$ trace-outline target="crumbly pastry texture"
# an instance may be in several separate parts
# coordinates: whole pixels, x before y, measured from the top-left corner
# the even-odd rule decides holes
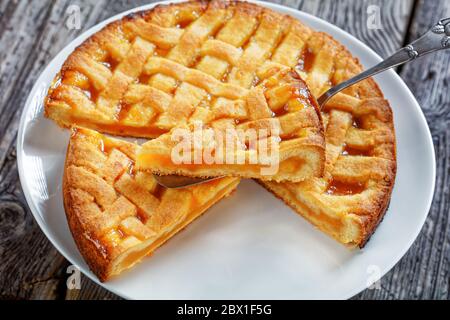
[[[274,71],[288,73],[295,69],[316,97],[332,86],[360,72],[363,68],[347,49],[326,34],[314,31],[295,19],[249,3],[229,1],[194,1],[163,6],[129,16],[108,26],[88,40],[69,57],[49,92],[45,108],[46,116],[65,127],[76,125],[118,135],[155,138],[180,125],[188,125],[194,119],[212,119],[222,125],[232,120],[249,121],[251,113],[232,102],[242,100],[240,94],[268,78]],[[124,154],[133,164],[139,147],[103,136],[90,130],[78,129],[69,146],[64,179],[64,200],[70,227],[79,248],[91,268],[103,281],[129,267],[143,256],[151,252],[175,232],[160,232],[165,228],[180,229],[192,220],[187,212],[194,212],[193,218],[205,210],[187,210],[188,204],[197,203],[193,190],[202,190],[203,197],[212,199],[205,209],[237,187],[238,179],[226,178],[211,184],[177,192],[173,190],[152,193],[147,184],[155,181],[138,178],[150,173],[123,170],[130,165],[113,158]],[[389,203],[396,172],[395,136],[391,109],[374,80],[368,79],[335,96],[323,109],[321,114],[326,144],[324,174],[301,182],[278,182],[258,180],[261,184],[321,230],[345,245],[363,247],[381,220]],[[147,205],[145,196],[133,201],[136,192],[119,190],[123,178],[156,198],[151,216],[140,221],[142,213],[141,203]],[[121,230],[124,220],[126,231],[128,222],[144,226],[150,233],[144,236]],[[121,170],[114,180],[96,167],[109,167],[112,173]],[[281,119],[309,108],[293,111],[288,109],[286,114],[277,114]],[[85,154],[88,145],[97,160],[89,161]],[[104,141],[105,149],[98,148],[98,141]]]
[[[156,249],[218,201],[232,192],[240,182],[238,178],[223,178],[204,184],[179,190],[166,189],[158,185],[152,175],[144,172],[136,172],[134,168],[135,156],[139,148],[138,145],[107,137],[89,129],[75,128],[68,147],[63,184],[64,205],[70,229],[80,251],[91,269],[101,281],[105,281],[131,267]]]

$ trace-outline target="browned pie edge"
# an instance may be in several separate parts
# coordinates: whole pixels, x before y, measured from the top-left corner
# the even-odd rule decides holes
[[[68,182],[66,169],[71,162],[73,162],[73,153],[71,152],[72,144],[72,139],[70,139],[67,150],[65,164],[64,163],[63,185],[62,189],[63,195],[63,201],[66,215],[71,233],[79,250],[89,267],[102,283],[109,278],[111,261],[107,255],[102,255],[98,247],[93,242],[89,240],[86,234],[88,230],[84,228],[80,220],[78,211],[73,205],[74,201],[71,191],[72,187]]]

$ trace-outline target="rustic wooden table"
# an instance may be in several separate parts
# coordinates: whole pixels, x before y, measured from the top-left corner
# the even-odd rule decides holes
[[[119,1],[97,0],[0,0],[0,299],[120,299],[83,276],[80,290],[68,290],[66,285],[68,261],[63,258],[42,233],[32,216],[23,195],[18,176],[16,160],[16,136],[21,112],[27,96],[38,75],[56,54],[73,39],[95,24],[115,14],[153,1],[143,0],[123,0]],[[396,266],[381,281],[381,289],[367,289],[353,299],[450,299],[449,261],[450,257],[450,224],[449,220],[450,200],[450,51],[422,58],[415,63],[399,68],[398,72],[415,95],[421,105],[430,126],[436,151],[437,165],[437,182],[433,205],[422,231],[412,247]],[[336,25],[354,35],[384,57],[423,33],[440,17],[450,17],[450,0],[369,0],[365,1],[343,0],[277,0],[276,2],[311,13]],[[78,5],[81,10],[81,30],[70,30],[66,26],[69,5]]]

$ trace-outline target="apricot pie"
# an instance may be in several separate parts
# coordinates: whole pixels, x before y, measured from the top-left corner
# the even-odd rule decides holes
[[[295,75],[294,70],[304,81],[315,98],[330,87],[361,71],[362,67],[343,46],[326,34],[312,30],[295,19],[249,3],[234,1],[192,1],[155,7],[151,10],[130,15],[109,25],[86,41],[70,55],[50,88],[45,104],[45,115],[63,127],[80,126],[116,135],[158,139],[146,143],[143,147],[104,136],[88,129],[76,129],[69,146],[64,179],[64,201],[71,231],[86,261],[102,281],[131,266],[160,245],[217,201],[231,192],[239,182],[238,178],[227,177],[202,185],[180,190],[166,190],[156,185],[150,171],[205,176],[218,173],[230,176],[257,177],[260,183],[320,229],[344,244],[363,247],[383,216],[389,201],[396,173],[395,136],[391,108],[372,78],[360,83],[335,96],[320,113],[304,82]],[[267,129],[266,136],[254,138],[237,137],[242,148],[230,158],[244,158],[242,167],[196,164],[195,148],[189,158],[195,163],[174,166],[166,159],[175,142],[168,138],[178,130],[192,131],[198,125],[204,133],[228,129]],[[262,151],[255,141],[279,141],[280,166],[277,173],[262,177],[257,167],[244,162]],[[213,144],[210,156],[229,152]],[[204,147],[212,146],[204,137],[192,139]]]
[[[157,141],[148,143],[143,149],[145,156],[138,156],[138,169],[155,171],[164,174],[176,173],[193,176],[213,176],[230,175],[280,181],[284,180],[295,181],[322,175],[325,158],[324,134],[317,105],[306,86],[294,71],[280,70],[279,66],[270,64],[270,59],[284,35],[281,27],[273,29],[270,13],[265,19],[246,21],[246,10],[253,8],[224,2],[195,3],[167,6],[126,18],[109,26],[94,36],[74,52],[66,62],[50,91],[46,105],[46,115],[65,127],[76,124],[114,134],[142,137],[155,137],[174,128],[199,122],[217,131],[242,131],[247,137],[236,138],[236,143],[226,145],[226,152],[213,145],[214,165],[206,165],[205,161],[195,161],[194,165],[175,163],[171,161],[170,137],[166,136]],[[226,155],[226,159],[216,159],[220,153]]]
[[[208,183],[179,190],[166,189],[158,185],[152,175],[144,172],[136,172],[134,166],[136,152],[140,149],[138,145],[107,137],[88,129],[76,128],[73,132],[68,148],[63,185],[64,203],[70,229],[80,251],[90,267],[100,280],[104,281],[137,263],[143,257],[148,255],[218,201],[232,192],[239,183],[239,179],[230,177],[215,180]]]

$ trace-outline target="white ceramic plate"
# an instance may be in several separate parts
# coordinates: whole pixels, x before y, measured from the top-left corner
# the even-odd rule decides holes
[[[221,202],[162,247],[150,258],[116,279],[100,285],[123,297],[133,299],[298,299],[306,298],[345,299],[358,293],[392,268],[406,252],[417,236],[425,220],[431,204],[435,180],[435,161],[432,140],[426,121],[416,100],[398,75],[391,71],[378,76],[377,80],[394,111],[398,153],[398,173],[389,210],[375,234],[363,250],[350,251],[318,231],[269,193],[252,181],[244,181],[234,196]],[[50,82],[70,52],[80,43],[108,23],[127,13],[112,18],[94,27],[67,46],[47,67],[37,81],[26,103],[20,124],[17,149],[20,178],[27,201],[36,220],[45,234],[60,252],[86,275],[98,283],[78,252],[67,225],[62,201],[61,184],[65,154],[69,133],[43,117],[43,99]],[[292,15],[314,28],[327,32],[343,43],[367,68],[381,60],[379,56],[358,40],[335,26],[308,14],[274,4],[260,3],[273,9]],[[131,10],[136,11],[152,8],[154,4]]]

